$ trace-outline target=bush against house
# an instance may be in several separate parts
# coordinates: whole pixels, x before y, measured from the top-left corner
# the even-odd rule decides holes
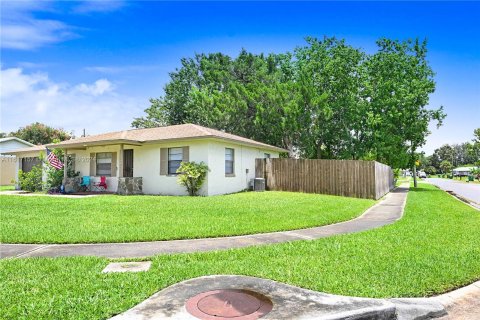
[[[198,192],[203,184],[205,180],[207,174],[209,170],[208,166],[203,162],[198,163],[194,162],[182,162],[176,172],[179,174],[178,183],[186,188],[189,195],[194,196],[198,195]]]
[[[65,167],[59,170],[50,165],[45,157],[42,153],[41,159],[46,165],[46,180],[45,187],[48,189],[60,187],[63,183],[64,173],[64,169]],[[68,155],[67,160],[67,177],[75,177],[80,175],[80,172],[73,169],[73,163],[74,159]],[[52,151],[59,159],[64,160],[64,154],[63,150],[59,149],[53,149]]]
[[[40,191],[43,189],[42,172],[42,165],[37,165],[32,167],[32,168],[29,172],[25,172],[21,170],[18,171],[18,179],[19,179],[18,183],[20,186],[21,190],[33,192]]]

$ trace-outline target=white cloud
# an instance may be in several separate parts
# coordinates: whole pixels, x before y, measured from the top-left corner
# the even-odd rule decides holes
[[[22,61],[17,63],[17,66],[21,68],[28,69],[43,69],[53,65],[55,65],[55,63],[43,63],[24,61]]]
[[[166,72],[168,72],[168,65],[123,65],[121,66],[89,66],[84,68],[86,71],[99,73],[104,74],[111,74],[130,73],[149,72],[162,69],[165,69]]]
[[[70,30],[70,28],[62,22],[53,20],[44,20],[28,19],[26,20],[3,25],[0,31],[2,46],[4,48],[27,50],[34,49],[38,47],[70,39],[76,36]]]
[[[0,83],[2,101],[4,97],[5,98],[9,98],[18,94],[21,94],[32,88],[36,87],[37,84],[43,84],[48,83],[48,78],[45,74],[37,73],[26,75],[22,73],[22,69],[18,68],[11,68],[9,69],[1,70],[1,85]]]
[[[50,3],[45,1],[38,1],[34,2],[28,1],[1,1],[2,16],[0,32],[1,46],[3,48],[23,50],[29,50],[67,40],[76,37],[70,26],[58,20],[48,19],[39,19],[34,17],[32,13],[38,11],[46,12],[50,10]]]
[[[13,131],[21,127],[37,121],[56,127],[61,127],[68,131],[73,130],[78,136],[85,127],[88,134],[128,129],[132,120],[142,114],[146,101],[131,98],[120,94],[115,90],[115,86],[108,79],[99,79],[92,83],[81,83],[77,84],[59,83],[51,80],[46,73],[26,73],[23,69],[17,68],[2,69],[0,73],[0,90],[1,124],[0,131],[7,132]]]
[[[93,0],[85,1],[66,1],[60,7],[56,1],[0,1],[2,15],[0,31],[1,47],[3,48],[21,50],[30,50],[68,40],[78,37],[76,32],[80,29],[62,22],[63,18],[62,14],[69,13],[77,14],[104,13],[112,12],[126,6],[124,1]],[[44,14],[47,13],[55,18],[40,18],[36,14],[40,12]]]
[[[73,8],[73,12],[76,13],[83,14],[115,11],[125,6],[125,1],[111,0],[88,0],[86,1],[82,1],[77,5]]]
[[[99,79],[94,83],[90,85],[82,83],[82,84],[76,86],[75,88],[79,91],[83,93],[88,94],[95,96],[101,95],[105,93],[110,92],[113,90],[113,86],[111,82],[110,82],[106,79]]]

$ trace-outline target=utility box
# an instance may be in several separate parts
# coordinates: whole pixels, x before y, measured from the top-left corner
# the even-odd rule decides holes
[[[265,191],[265,179],[263,178],[255,178],[254,181],[253,186],[253,190],[256,191]]]

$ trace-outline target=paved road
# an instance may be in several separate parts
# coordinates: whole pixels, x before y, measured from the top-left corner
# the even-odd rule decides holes
[[[466,183],[448,179],[433,178],[429,178],[425,180],[433,184],[446,191],[452,191],[458,195],[463,197],[473,202],[476,207],[480,208],[480,184]]]
[[[393,223],[402,217],[409,187],[409,184],[404,184],[390,193],[382,200],[359,217],[348,221],[320,227],[281,232],[277,232],[242,236],[185,240],[160,241],[129,243],[67,244],[0,244],[0,258],[15,257],[48,257],[71,256],[96,256],[112,258],[129,258],[146,257],[158,254],[171,253],[193,252],[230,249],[258,245],[278,243],[299,240],[309,240],[322,238],[340,234],[354,233],[379,227]]]

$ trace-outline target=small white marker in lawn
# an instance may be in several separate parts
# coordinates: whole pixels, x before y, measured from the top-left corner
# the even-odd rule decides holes
[[[150,269],[151,265],[151,261],[146,261],[142,262],[114,262],[110,263],[104,268],[102,272],[104,273],[119,272],[138,272],[147,271]]]

